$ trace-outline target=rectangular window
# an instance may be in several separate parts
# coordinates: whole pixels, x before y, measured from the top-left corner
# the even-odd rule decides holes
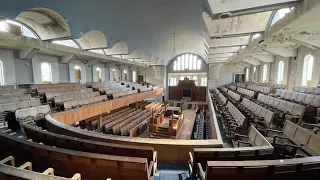
[[[207,86],[207,77],[202,77],[201,80],[201,86]]]
[[[185,57],[186,56],[182,55],[181,62],[181,70],[184,70],[185,66]],[[180,58],[180,57],[179,56],[179,58]]]
[[[194,56],[193,61],[193,70],[196,70],[197,68],[197,56]]]
[[[187,54],[185,58],[185,69],[189,69],[189,65],[188,67],[189,61],[189,56],[192,56]]]
[[[197,63],[197,70],[200,70],[201,68],[201,60],[198,60]]]
[[[189,58],[189,70],[190,70],[194,69],[192,68],[193,64],[192,62],[193,60],[193,55],[190,55]]]
[[[177,69],[177,61],[174,61],[173,70],[176,71]]]
[[[180,58],[178,58],[177,63],[177,69],[179,72],[181,65]]]

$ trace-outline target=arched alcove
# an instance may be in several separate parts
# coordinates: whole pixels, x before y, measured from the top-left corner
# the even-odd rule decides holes
[[[25,24],[29,27],[33,29],[39,36],[41,40],[45,40],[61,38],[62,37],[70,37],[71,35],[70,29],[69,26],[66,21],[61,15],[54,11],[50,9],[46,8],[33,8],[28,10],[27,10],[20,13],[16,18],[16,20],[21,22]]]
[[[84,34],[81,38],[76,40],[78,42],[82,49],[86,50],[93,49],[106,49],[108,46],[107,42],[107,38],[105,36],[101,31],[96,30],[92,30]]]

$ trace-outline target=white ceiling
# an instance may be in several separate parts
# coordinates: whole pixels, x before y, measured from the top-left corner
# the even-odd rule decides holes
[[[258,34],[262,35],[253,42],[258,43],[263,39],[265,31],[269,28],[274,14],[277,10],[295,5],[297,5],[299,0],[207,0],[211,8],[211,13],[207,13],[205,12],[202,14],[203,18],[209,38],[208,43],[209,48],[208,52],[209,54],[208,58],[210,63],[214,63],[226,61],[233,57],[236,57],[239,52],[243,52],[247,50],[247,46],[253,39],[253,35]],[[284,53],[276,51],[275,48],[287,46],[294,46],[296,43],[289,42],[285,42],[285,44],[281,43],[273,43],[271,47],[265,47],[265,51],[260,51],[259,55],[274,53],[271,55],[281,54],[290,57],[294,55],[294,53],[287,49]],[[259,65],[261,60],[253,57],[249,54],[244,58],[237,62],[240,66]],[[219,18],[219,15],[229,13],[230,17],[226,18]],[[273,59],[261,57],[263,60],[269,62],[273,60]],[[301,37],[297,37],[297,39],[301,39]]]
[[[269,5],[274,5],[278,4],[292,2],[297,1],[299,0],[208,0],[208,2],[210,6],[213,13],[221,13],[234,11],[248,9],[252,8],[261,7]]]

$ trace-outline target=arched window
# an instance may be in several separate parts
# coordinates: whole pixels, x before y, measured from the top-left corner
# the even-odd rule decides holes
[[[75,81],[77,82],[81,82],[81,67],[80,66],[76,66],[74,67],[75,71]]]
[[[116,70],[114,69],[112,69],[112,79],[113,81],[117,81],[116,72]]]
[[[246,81],[249,81],[249,68],[246,68]]]
[[[97,82],[101,82],[101,77],[102,71],[100,67],[97,67],[96,70],[96,74]]]
[[[124,70],[124,79],[122,80],[127,81],[128,81],[128,77],[127,70]]]
[[[201,86],[207,86],[207,77],[202,77],[201,80]]]
[[[39,39],[38,38],[38,36],[32,31],[27,27],[16,21],[12,20],[2,20],[4,21],[0,21],[0,31],[8,32],[9,27],[13,25],[13,26],[17,26],[21,28],[20,31],[21,29],[21,35],[24,36],[31,38]]]
[[[263,68],[263,80],[262,78],[263,82],[263,83],[267,83],[267,74],[268,68],[266,64],[265,64]]]
[[[198,59],[197,64],[197,70],[200,70],[201,68],[201,60]]]
[[[173,70],[176,71],[177,69],[177,63],[178,62],[174,61]]]
[[[176,78],[170,78],[169,81],[169,86],[176,86]]]
[[[4,79],[3,65],[2,61],[0,59],[0,85],[4,85],[5,84]]]
[[[304,60],[303,71],[302,84],[303,86],[307,86],[310,81],[311,81],[312,77],[313,65],[314,61],[314,57],[311,55],[307,55]]]
[[[195,85],[197,86],[197,76],[193,76],[193,80],[195,81]]]
[[[135,82],[136,82],[136,71],[133,71],[132,74],[132,81]]]
[[[281,19],[292,10],[295,8],[293,7],[291,8],[286,8],[278,10],[273,17],[271,24],[271,26]]]
[[[281,84],[282,84],[283,80],[284,68],[284,62],[282,61],[280,61],[278,65],[278,76],[277,80],[278,82],[276,83]]]
[[[193,67],[193,57],[195,56],[191,55],[189,57],[189,70],[193,70],[192,65]]]
[[[45,62],[41,64],[41,68],[42,82],[45,83],[51,83],[52,81],[52,74],[51,65],[49,63]]]
[[[182,55],[177,57],[175,61],[174,59],[173,66],[173,70],[175,71],[192,70],[200,70],[201,68],[201,59],[198,59],[198,56],[190,54],[184,54]]]

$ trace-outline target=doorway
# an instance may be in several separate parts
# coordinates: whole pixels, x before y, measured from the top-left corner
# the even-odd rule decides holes
[[[75,66],[75,82],[80,83],[81,81],[81,70],[80,66]]]

